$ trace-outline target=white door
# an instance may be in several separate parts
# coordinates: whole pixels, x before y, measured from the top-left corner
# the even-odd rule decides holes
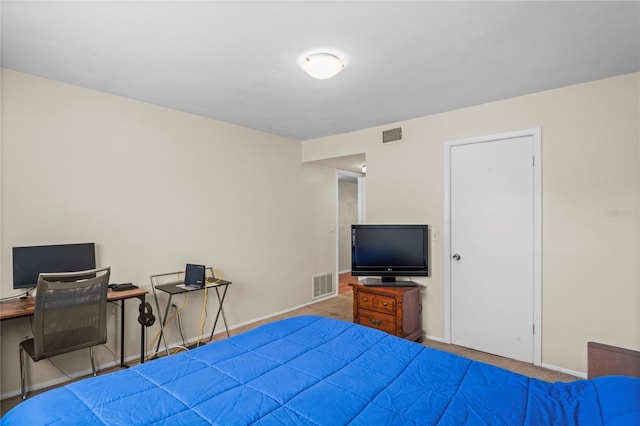
[[[449,236],[450,335],[451,343],[527,362],[534,362],[534,278],[536,274],[536,219],[536,177],[534,170],[535,138],[531,134],[503,139],[485,140],[449,146],[449,196],[450,208]]]

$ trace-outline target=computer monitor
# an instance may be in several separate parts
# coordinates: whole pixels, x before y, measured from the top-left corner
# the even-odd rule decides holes
[[[96,268],[95,243],[80,243],[78,244],[44,245],[38,246],[13,247],[13,289],[19,289],[36,287],[39,274],[44,273],[74,272]]]

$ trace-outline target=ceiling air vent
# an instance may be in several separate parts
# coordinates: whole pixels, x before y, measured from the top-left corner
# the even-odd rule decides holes
[[[402,133],[402,129],[401,127],[397,127],[392,129],[386,130],[382,132],[382,143],[398,142],[403,140]]]

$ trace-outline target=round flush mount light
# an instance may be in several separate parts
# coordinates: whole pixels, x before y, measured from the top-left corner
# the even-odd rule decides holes
[[[304,71],[311,76],[317,79],[326,79],[336,76],[344,67],[343,62],[335,55],[328,53],[314,53],[308,55],[303,58],[301,65]]]

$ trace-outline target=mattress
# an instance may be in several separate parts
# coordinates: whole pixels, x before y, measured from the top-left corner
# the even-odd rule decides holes
[[[556,424],[619,425],[640,424],[640,379],[625,377],[605,377],[568,383],[549,383],[401,339],[371,328],[318,316],[300,316],[268,324],[248,332],[183,353],[159,359],[121,371],[76,382],[31,398],[15,407],[0,420],[3,425],[177,425],[181,424],[254,425],[461,425],[485,424],[496,425],[539,425]]]

